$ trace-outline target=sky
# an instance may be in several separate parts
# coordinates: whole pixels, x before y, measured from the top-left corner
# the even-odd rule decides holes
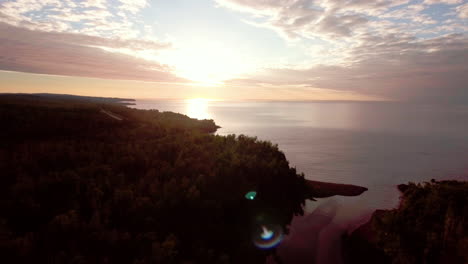
[[[322,0],[70,0],[0,0],[0,92],[42,92],[139,98],[186,98],[288,100],[371,100],[414,101],[468,104],[468,1],[464,0]]]

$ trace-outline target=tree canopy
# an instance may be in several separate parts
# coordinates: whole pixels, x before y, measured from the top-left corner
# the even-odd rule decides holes
[[[272,143],[241,135],[220,136],[212,134],[218,128],[213,120],[196,120],[180,114],[150,110],[138,110],[107,102],[20,95],[1,95],[0,100],[0,202],[0,257],[10,263],[261,263],[271,251],[259,249],[252,244],[252,235],[261,223],[279,225],[285,231],[294,214],[303,214],[304,190],[304,177],[289,166],[284,154]],[[255,199],[245,199],[245,194],[253,190],[257,193]],[[101,110],[118,115],[122,120],[112,118]]]

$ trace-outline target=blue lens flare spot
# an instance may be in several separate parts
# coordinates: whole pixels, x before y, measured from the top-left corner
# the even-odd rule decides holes
[[[253,236],[253,242],[256,247],[263,249],[269,249],[274,248],[280,244],[284,237],[282,226],[276,225],[264,224],[266,225],[260,225],[254,233]]]
[[[246,195],[245,193],[245,198],[249,200],[254,200],[257,194],[257,192],[253,191],[248,192]]]
[[[260,234],[262,235],[260,235],[263,240],[267,240],[271,239],[274,235],[274,232],[270,230],[269,230],[264,226],[262,226],[262,228],[263,232]]]

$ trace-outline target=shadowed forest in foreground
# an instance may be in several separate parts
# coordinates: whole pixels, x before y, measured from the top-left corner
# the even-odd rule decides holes
[[[260,225],[271,224],[279,226],[285,231],[294,214],[301,214],[304,200],[304,178],[289,166],[284,154],[273,144],[244,136],[218,136],[211,134],[218,128],[212,120],[198,121],[176,113],[131,109],[118,104],[76,99],[29,95],[2,95],[0,99],[0,161],[0,255],[5,263],[248,263],[262,263],[271,251],[257,249],[252,241]],[[252,189],[258,194],[255,200],[248,200],[243,196]]]
[[[142,264],[151,263],[265,263],[265,259],[281,263],[272,243],[257,244],[269,240],[268,233],[261,227],[269,227],[280,238],[288,233],[288,227],[294,215],[303,215],[304,200],[335,195],[356,196],[368,189],[363,187],[306,180],[290,166],[284,154],[272,143],[241,135],[218,136],[213,134],[218,128],[213,120],[196,120],[177,113],[132,109],[124,106],[129,100],[52,95],[0,95],[0,172],[0,260],[4,263],[122,263]],[[430,183],[401,185],[402,201],[399,209],[375,212],[371,220],[344,239],[344,256],[347,263],[466,263],[468,248],[467,224],[468,218],[468,187],[466,182],[434,181]]]
[[[433,264],[440,263],[463,264],[468,263],[468,182],[446,181],[432,181],[428,183],[417,184],[413,183],[399,185],[398,188],[402,194],[400,205],[398,209],[388,210],[377,210],[369,221],[354,231],[350,237],[345,240],[347,247],[346,258],[348,263],[422,263]]]

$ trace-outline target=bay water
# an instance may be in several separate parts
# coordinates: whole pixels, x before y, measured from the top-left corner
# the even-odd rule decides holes
[[[306,216],[296,217],[291,224],[290,232],[277,251],[290,263],[342,263],[340,241],[342,235],[368,220],[372,212],[377,209],[390,209],[398,206],[399,194],[395,186],[402,183],[449,179],[468,180],[468,105],[438,105],[418,103],[376,102],[292,102],[266,101],[211,101],[202,99],[182,100],[136,100],[135,108],[177,112],[199,119],[212,119],[221,127],[216,133],[220,135],[243,134],[274,142],[284,152],[291,165],[304,174],[307,179],[330,182],[352,184],[368,187],[368,191],[357,197],[332,197],[306,202]]]

